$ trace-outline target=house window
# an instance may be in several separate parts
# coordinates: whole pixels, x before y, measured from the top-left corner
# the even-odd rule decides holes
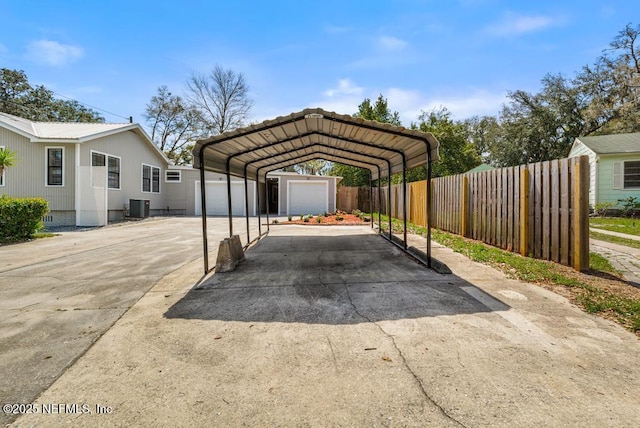
[[[632,189],[636,188],[640,189],[640,161],[624,161],[624,189]]]
[[[149,165],[143,164],[142,167],[142,192],[160,193],[160,168]]]
[[[46,147],[46,186],[63,186],[64,184],[63,180],[64,160],[64,149],[60,147]]]
[[[91,151],[91,161],[92,166],[108,166],[108,189],[120,189],[120,158],[118,157],[108,155],[98,152]]]
[[[166,170],[165,173],[165,182],[171,182],[180,183],[181,181],[181,171],[177,170]]]

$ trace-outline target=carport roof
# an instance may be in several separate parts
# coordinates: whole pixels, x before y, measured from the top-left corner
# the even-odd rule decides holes
[[[387,176],[389,164],[393,173],[403,172],[403,166],[409,169],[425,165],[428,159],[432,161],[439,160],[438,149],[439,143],[433,134],[326,111],[316,107],[225,133],[197,142],[193,150],[195,167],[211,171],[230,174],[238,177],[263,178],[257,176],[259,171],[264,172],[278,165],[285,165],[297,159],[303,160],[322,158],[369,169],[373,179],[377,179],[379,170],[381,176]]]

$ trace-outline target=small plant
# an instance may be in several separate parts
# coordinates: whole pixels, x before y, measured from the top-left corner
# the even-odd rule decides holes
[[[288,220],[289,222],[292,221],[292,216],[290,215],[288,215]]]
[[[328,215],[329,215],[327,211],[324,211],[323,215],[325,216],[323,217],[328,217]]]
[[[610,202],[602,202],[595,204],[594,211],[596,215],[600,217],[604,217],[607,213],[610,210],[614,208],[617,204],[618,203]]]
[[[6,148],[0,148],[0,176],[4,170],[10,167],[14,166],[16,159],[16,153]]]
[[[300,220],[303,220],[304,216],[305,215],[300,215]]]
[[[350,213],[357,216],[359,216],[363,213],[358,209],[355,209]]]
[[[303,218],[303,222],[307,223],[309,222],[309,218],[308,216],[304,216]]]
[[[322,218],[321,216],[317,216],[316,218],[316,222],[318,223],[322,223]]]
[[[341,215],[337,215],[336,218],[337,221],[343,221],[344,219],[345,218]]]
[[[630,197],[622,199],[618,199],[618,203],[621,204],[621,212],[624,217],[628,217],[633,216],[636,209],[640,208],[640,203],[636,197]]]
[[[272,224],[279,224],[279,220],[278,219],[274,219],[272,222]]]

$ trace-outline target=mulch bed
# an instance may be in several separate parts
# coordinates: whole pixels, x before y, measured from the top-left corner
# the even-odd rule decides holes
[[[309,218],[308,222],[305,222],[298,217],[295,217],[290,221],[281,222],[280,224],[290,224],[313,225],[360,225],[368,223],[361,219],[356,215],[344,213],[329,215],[325,216],[314,216],[313,218]],[[322,220],[318,224],[318,217]],[[342,220],[338,220],[341,216]],[[371,217],[365,217],[368,219]]]

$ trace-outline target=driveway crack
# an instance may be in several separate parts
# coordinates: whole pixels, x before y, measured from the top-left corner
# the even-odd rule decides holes
[[[348,286],[345,282],[344,285],[347,297],[351,306],[356,314],[374,325],[388,338],[389,338],[401,359],[404,366],[411,375],[426,401],[427,401],[437,408],[442,415],[453,422],[462,427],[467,427],[462,423],[453,417],[438,403],[431,397],[425,388],[423,382],[410,366],[399,346],[397,344],[394,336],[390,334],[378,323],[359,311],[353,300]]]

